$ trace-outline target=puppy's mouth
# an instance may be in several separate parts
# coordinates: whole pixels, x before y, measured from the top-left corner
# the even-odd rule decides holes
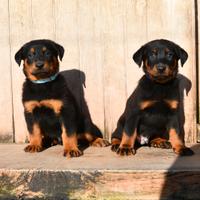
[[[48,71],[43,69],[41,70],[36,70],[32,72],[32,75],[36,75],[37,77],[37,75],[48,74],[50,72]]]
[[[31,73],[33,75],[38,79],[42,79],[47,78],[52,75],[51,74],[48,70],[40,69],[42,70],[36,70]]]
[[[168,79],[170,76],[163,74],[159,74],[152,77],[154,77],[154,78],[159,80],[160,79],[161,80]]]
[[[161,83],[165,83],[171,80],[172,78],[173,80],[173,76],[166,75],[162,74],[158,74],[160,75],[155,75],[151,77],[155,80],[154,81]]]

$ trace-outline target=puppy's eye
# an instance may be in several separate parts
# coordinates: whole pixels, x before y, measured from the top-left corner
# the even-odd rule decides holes
[[[174,54],[172,52],[168,52],[167,55],[167,56],[170,60],[172,58]]]
[[[35,52],[31,53],[29,53],[28,56],[29,59],[31,59],[35,56]]]
[[[44,55],[48,57],[51,55],[49,51],[45,51]]]
[[[151,57],[154,58],[158,57],[157,56],[157,52],[156,51],[152,51],[151,53]]]

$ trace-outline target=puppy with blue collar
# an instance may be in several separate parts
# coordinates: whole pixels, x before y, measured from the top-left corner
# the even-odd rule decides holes
[[[63,155],[69,157],[77,157],[83,154],[78,145],[80,140],[86,142],[90,145],[103,147],[109,145],[108,141],[104,140],[101,131],[91,122],[89,124],[72,94],[68,88],[64,77],[59,72],[59,63],[58,56],[61,61],[64,54],[64,48],[60,45],[50,40],[33,40],[23,45],[15,55],[15,59],[19,66],[23,59],[23,71],[26,77],[23,87],[22,100],[24,107],[24,113],[28,131],[29,131],[29,144],[24,148],[25,152],[39,152],[55,144],[62,143],[64,147],[64,151]]]

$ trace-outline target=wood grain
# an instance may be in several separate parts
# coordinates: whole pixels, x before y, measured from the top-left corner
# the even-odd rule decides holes
[[[24,80],[24,75],[22,71],[22,67],[19,67],[15,61],[14,58],[15,53],[19,50],[24,43],[31,40],[32,39],[31,26],[32,23],[31,18],[31,1],[20,0],[18,1],[9,1],[10,29],[10,34],[11,54],[11,58],[10,56],[11,62],[12,70],[13,98],[13,103],[14,111],[13,115],[14,115],[15,138],[15,142],[19,142],[20,143],[25,142],[26,138],[27,138],[28,132],[26,128],[26,126],[23,113],[23,106],[21,100],[22,89],[22,85]]]
[[[0,90],[1,92],[0,101],[1,105],[5,105],[0,109],[0,139],[7,134],[11,140],[13,135],[17,143],[26,141],[27,132],[23,114],[23,107],[21,101],[22,84],[24,80],[24,76],[21,68],[19,68],[14,60],[14,55],[19,48],[26,42],[38,38],[44,38],[53,39],[65,47],[65,54],[61,66],[61,70],[66,72],[66,76],[68,80],[74,82],[70,86],[81,106],[83,93],[93,122],[103,131],[106,138],[110,138],[112,132],[115,128],[118,119],[125,107],[126,100],[136,87],[138,81],[143,74],[142,69],[137,66],[132,59],[132,54],[145,43],[152,39],[163,38],[172,40],[185,49],[189,53],[189,58],[183,68],[180,67],[180,71],[186,78],[192,82],[192,88],[187,96],[184,90],[185,124],[185,138],[186,142],[196,142],[196,69],[195,46],[195,9],[194,1],[170,0],[151,0],[151,3],[147,0],[87,0],[83,1],[79,0],[51,0],[43,1],[37,0],[31,1],[21,0],[13,1],[3,0],[0,16],[1,44],[0,49],[0,53],[4,55],[2,58],[2,66],[7,66],[0,68],[0,73],[5,75],[1,78]],[[12,122],[12,114],[14,117],[14,123],[15,133],[13,134]],[[86,88],[82,88],[85,81]],[[8,9],[4,9],[6,4]]]
[[[12,92],[11,77],[12,79],[11,71],[10,50],[10,40],[9,33],[10,29],[9,20],[9,15],[8,11],[9,5],[7,0],[2,0],[0,6],[1,11],[0,18],[0,42],[1,46],[0,47],[1,63],[0,72],[1,76],[0,83],[0,106],[1,104],[0,113],[0,141],[3,142],[12,142],[13,140],[13,121],[12,117],[13,113],[12,96]]]

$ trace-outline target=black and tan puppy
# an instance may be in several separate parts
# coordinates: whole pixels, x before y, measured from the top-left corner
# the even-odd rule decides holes
[[[50,146],[58,143],[61,139],[64,147],[64,156],[71,157],[77,157],[83,154],[78,147],[78,139],[86,140],[90,145],[99,146],[107,146],[108,142],[102,139],[102,135],[99,129],[93,124],[88,122],[84,117],[79,108],[75,99],[67,87],[65,79],[59,72],[59,65],[58,56],[61,61],[64,54],[64,49],[61,45],[49,40],[33,40],[22,46],[20,50],[16,53],[15,58],[16,62],[20,65],[22,59],[24,61],[23,70],[26,77],[23,87],[23,93],[22,100],[24,107],[24,112],[28,130],[30,135],[29,134],[30,144],[25,149],[26,152],[39,152]]]
[[[135,144],[139,143],[142,145],[149,145],[154,147],[167,148],[173,148],[174,152],[179,155],[192,155],[193,151],[185,146],[183,139],[181,139],[180,124],[178,113],[180,104],[179,81],[177,77],[178,69],[178,61],[180,60],[182,67],[188,58],[186,51],[171,41],[161,39],[163,40],[155,40],[148,43],[141,47],[133,56],[133,59],[140,67],[143,63],[143,68],[145,75],[140,79],[137,87],[133,93],[128,99],[125,110],[118,122],[117,127],[112,136],[112,150],[116,152],[120,155],[128,155],[135,154]]]

